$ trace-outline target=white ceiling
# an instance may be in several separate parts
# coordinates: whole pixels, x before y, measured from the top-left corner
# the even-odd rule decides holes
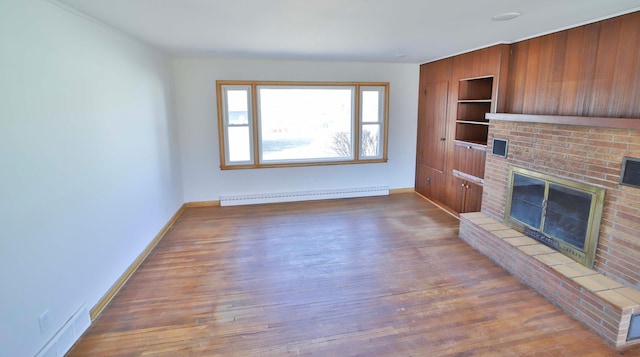
[[[498,43],[509,43],[628,12],[640,10],[640,0],[377,0],[48,0],[66,6],[174,55],[200,55],[222,57],[399,62],[422,63]],[[511,21],[501,22],[491,21],[492,16],[506,12],[521,12],[521,16]]]

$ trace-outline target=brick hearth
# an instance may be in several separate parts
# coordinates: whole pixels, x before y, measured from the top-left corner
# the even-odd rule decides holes
[[[640,292],[583,266],[575,261],[512,229],[479,212],[460,215],[460,237],[472,246],[490,258],[531,287],[595,331],[610,343],[618,348],[634,345],[636,341],[626,342],[631,315],[640,312]]]

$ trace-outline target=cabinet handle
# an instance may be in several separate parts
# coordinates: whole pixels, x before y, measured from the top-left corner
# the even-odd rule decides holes
[[[465,185],[465,188],[468,189],[471,187],[469,185]]]
[[[463,187],[464,189],[465,185],[464,183],[460,185],[462,186],[460,187]]]
[[[472,149],[472,146],[467,146],[467,149]]]
[[[441,137],[440,140],[441,141],[446,141],[446,138],[445,137]]]

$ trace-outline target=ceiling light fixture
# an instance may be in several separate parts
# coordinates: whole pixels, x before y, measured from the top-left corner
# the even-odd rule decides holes
[[[492,18],[493,21],[506,21],[511,20],[521,15],[521,13],[517,12],[505,12],[507,13],[503,13],[495,15]]]

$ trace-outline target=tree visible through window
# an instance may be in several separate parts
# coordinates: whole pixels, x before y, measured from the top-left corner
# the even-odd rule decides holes
[[[387,101],[388,83],[274,83],[217,81],[222,168],[247,168],[345,163],[386,162]]]

